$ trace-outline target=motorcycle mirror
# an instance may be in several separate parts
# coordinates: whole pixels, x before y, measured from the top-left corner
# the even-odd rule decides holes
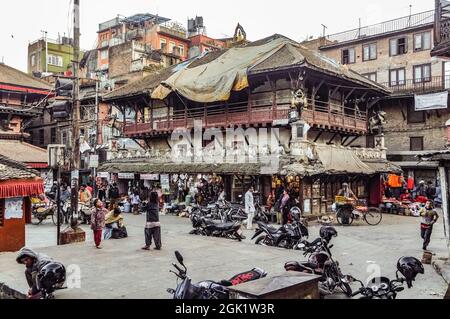
[[[177,251],[176,250],[175,255],[179,263],[184,266],[183,257],[179,251]]]
[[[306,248],[306,245],[302,243],[298,245],[298,247],[297,245],[298,249],[302,249]]]

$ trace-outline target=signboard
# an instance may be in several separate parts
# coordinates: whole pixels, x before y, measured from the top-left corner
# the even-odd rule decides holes
[[[135,175],[134,173],[119,173],[118,175],[118,179],[133,179],[134,181]]]
[[[159,174],[141,174],[140,177],[141,180],[143,180],[158,181],[159,179]]]
[[[448,107],[448,91],[447,91],[439,93],[422,95],[415,95],[415,111],[425,111],[430,110],[447,109]]]
[[[161,186],[163,194],[170,194],[170,179],[169,175],[162,175],[160,176]]]
[[[108,179],[110,175],[108,172],[98,172],[97,176],[101,178],[105,178]]]
[[[6,220],[15,219],[22,219],[23,217],[23,199],[21,198],[11,198],[9,199],[5,199],[5,218]]]
[[[89,159],[89,168],[98,168],[99,164],[99,155],[91,155]]]

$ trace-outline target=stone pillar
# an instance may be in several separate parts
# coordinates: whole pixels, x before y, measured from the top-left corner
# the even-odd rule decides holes
[[[375,148],[380,149],[382,159],[387,159],[387,149],[385,145],[385,137],[384,133],[378,134],[380,135],[375,136]]]

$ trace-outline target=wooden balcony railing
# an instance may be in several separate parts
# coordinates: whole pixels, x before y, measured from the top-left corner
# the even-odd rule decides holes
[[[202,121],[202,128],[225,128],[233,125],[237,126],[244,125],[272,125],[277,121],[281,123],[283,121],[287,124],[290,107],[288,100],[282,101],[274,107],[271,99],[266,100],[252,101],[252,108],[246,103],[211,105],[207,107],[193,108],[186,110],[178,110],[174,111],[169,115],[154,117],[152,123],[135,123],[124,126],[124,136],[131,138],[162,134],[178,130],[190,129],[194,128],[195,121]],[[367,115],[366,111],[358,111],[353,108],[331,103],[317,102],[313,103],[309,101],[309,105],[307,109],[303,111],[302,117],[309,123],[320,128],[329,128],[335,130],[350,131],[363,134],[367,132]]]
[[[426,93],[430,93],[450,89],[450,76],[435,76],[431,77],[418,79],[410,79],[396,82],[386,83],[381,84],[387,87],[392,91],[394,95],[405,94]]]

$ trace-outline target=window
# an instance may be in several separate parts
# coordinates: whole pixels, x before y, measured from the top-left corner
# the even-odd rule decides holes
[[[166,51],[167,49],[167,41],[164,39],[160,39],[160,46],[162,51]]]
[[[375,72],[373,73],[371,73],[363,74],[363,76],[372,81],[377,82],[377,73]]]
[[[183,57],[184,55],[184,46],[180,46],[178,47],[180,56]]]
[[[407,120],[408,124],[425,123],[426,121],[425,116],[425,112],[423,111],[416,111],[414,105],[410,105],[408,108],[407,113]]]
[[[56,128],[51,128],[51,142],[52,144],[56,144],[57,140],[56,142]]]
[[[415,34],[414,39],[414,51],[430,50],[431,48],[431,32],[425,32],[423,33]]]
[[[45,133],[44,129],[40,129],[42,130],[39,130],[39,145],[44,145],[45,143]]]
[[[356,62],[356,55],[355,48],[347,48],[349,49],[344,49],[342,52],[342,64],[352,64]]]
[[[0,227],[3,227],[4,225],[4,217],[5,205],[5,201],[4,199],[0,199]]]
[[[176,48],[176,43],[171,41],[169,44],[169,53],[173,53],[174,51],[175,46]]]
[[[377,45],[376,43],[372,43],[372,44],[363,45],[363,61],[377,60]]]
[[[31,55],[31,65],[33,68],[36,64],[36,57],[33,53],[33,55]]]
[[[391,39],[390,42],[390,55],[393,56],[405,54],[407,53],[407,45],[408,39],[405,37],[401,38]]]
[[[410,151],[423,151],[424,149],[424,138],[422,137],[411,137],[410,140]]]
[[[403,68],[401,69],[396,69],[390,70],[390,86],[398,86],[405,85],[405,69]]]
[[[426,64],[424,65],[414,66],[414,83],[419,83],[430,82],[431,80],[431,64]]]
[[[48,55],[48,64],[51,65],[61,67],[63,66],[63,58],[60,56],[52,55]]]
[[[101,50],[101,59],[103,60],[108,59],[108,50]]]

